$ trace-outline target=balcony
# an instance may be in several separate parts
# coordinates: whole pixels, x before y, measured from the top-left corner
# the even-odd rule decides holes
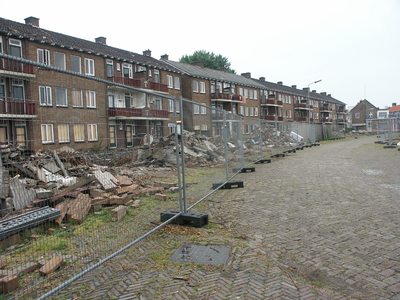
[[[241,117],[240,115],[232,114],[234,113],[227,112],[226,115],[226,120],[229,121],[239,121]],[[215,112],[217,113],[212,113],[212,120],[215,121],[222,121],[224,113],[220,112]]]
[[[20,73],[32,75],[35,75],[35,71],[33,65],[24,64],[20,62],[11,60],[7,60],[3,58],[0,58],[0,69],[1,73],[9,73],[11,74],[16,73]]]
[[[344,119],[337,119],[337,123],[346,123],[346,120]]]
[[[320,121],[320,122],[325,123],[331,123],[334,121],[332,119],[326,118],[322,118]]]
[[[344,108],[339,108],[335,111],[338,113],[339,113],[343,114],[347,112],[346,111]]]
[[[166,110],[160,110],[145,108],[109,108],[108,111],[108,116],[110,117],[123,118],[127,118],[136,119],[134,118],[143,119],[141,118],[148,119],[169,119],[169,115],[170,113]]]
[[[36,103],[31,101],[27,102],[19,101],[5,101],[1,100],[0,103],[0,115],[6,115],[5,117],[9,116],[14,118],[19,117],[21,118],[34,117],[37,115]]]
[[[299,122],[304,122],[308,121],[308,118],[306,117],[297,117],[296,121],[297,120]]]
[[[331,108],[327,105],[322,105],[320,108],[320,112],[332,112],[332,108]]]
[[[308,105],[304,103],[295,103],[294,105],[294,109],[303,110],[312,110],[313,108],[313,106],[312,105]]]
[[[231,94],[227,93],[211,93],[211,100],[218,101],[227,101],[232,102],[243,103],[244,99],[244,97],[240,95]]]
[[[261,104],[261,105],[268,106],[283,106],[283,105],[282,101],[271,99],[262,99]]]
[[[273,115],[268,115],[266,116],[262,116],[261,118],[268,121],[275,121],[275,116]]]
[[[150,82],[149,88],[147,82],[143,82],[142,80],[134,78],[131,78],[119,76],[114,76],[112,77],[108,77],[107,80],[108,80],[115,83],[137,88],[149,89],[162,92],[168,93],[168,86],[165,84],[153,82]]]

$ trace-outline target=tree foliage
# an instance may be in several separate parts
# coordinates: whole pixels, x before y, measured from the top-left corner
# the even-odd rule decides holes
[[[221,54],[216,55],[215,53],[206,51],[204,50],[197,50],[191,55],[184,55],[180,58],[180,62],[184,63],[191,64],[198,62],[202,62],[204,63],[204,67],[217,70],[225,69],[227,72],[235,74],[237,72],[229,67],[231,66],[231,65],[227,58],[222,56]]]

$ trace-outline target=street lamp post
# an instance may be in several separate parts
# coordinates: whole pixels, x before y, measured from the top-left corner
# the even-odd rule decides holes
[[[307,92],[308,90],[308,127],[310,127],[310,112],[311,110],[310,105],[311,107],[310,102],[310,85],[315,84],[322,81],[323,80],[318,80],[316,81],[315,81],[309,84],[308,85]],[[307,137],[310,141],[312,141],[308,138],[310,137]]]

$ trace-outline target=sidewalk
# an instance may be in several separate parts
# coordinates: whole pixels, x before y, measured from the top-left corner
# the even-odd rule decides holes
[[[400,299],[400,169],[400,152],[395,149],[383,149],[382,145],[374,144],[375,137],[360,137],[356,139],[326,143],[276,159],[270,164],[256,165],[256,172],[240,174],[234,180],[243,180],[245,187],[241,189],[221,190],[193,211],[209,214],[210,224],[202,228],[181,227],[172,225],[157,233],[62,291],[54,299],[70,298],[91,299],[304,299],[393,299]],[[224,266],[172,263],[167,260],[182,244],[223,245],[232,247],[228,263]]]

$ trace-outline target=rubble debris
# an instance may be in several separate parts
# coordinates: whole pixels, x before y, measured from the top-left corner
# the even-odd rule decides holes
[[[24,208],[27,204],[30,204],[32,200],[36,198],[36,193],[31,189],[26,188],[26,187],[22,180],[21,180],[17,177],[18,178],[13,178],[10,182],[10,187],[11,193],[13,197],[13,205],[16,211],[17,210]]]
[[[70,204],[68,204],[68,210],[66,214],[68,221],[73,221],[77,224],[81,224],[85,216],[89,213],[91,206],[91,199],[89,195],[80,193],[76,199],[72,200]]]
[[[101,171],[103,170],[96,170],[94,173],[95,178],[100,182],[103,187],[105,191],[111,191],[116,189],[117,187],[117,186],[112,180],[119,182],[118,181],[111,173],[110,173],[106,171],[104,172]]]
[[[43,266],[39,269],[39,273],[42,275],[47,275],[53,272],[65,264],[65,263],[62,258],[55,256],[54,256]]]
[[[111,215],[112,221],[116,221],[120,220],[123,216],[125,216],[127,211],[127,207],[123,205],[121,205],[111,211]]]

